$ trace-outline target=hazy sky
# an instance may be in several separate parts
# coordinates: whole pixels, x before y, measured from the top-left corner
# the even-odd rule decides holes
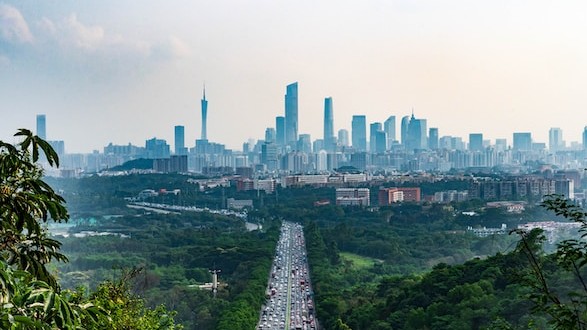
[[[47,139],[64,140],[68,153],[101,150],[107,143],[144,145],[146,138],[164,138],[173,146],[173,125],[185,125],[187,147],[200,135],[200,99],[204,82],[208,101],[208,139],[238,150],[247,138],[263,139],[265,128],[274,126],[276,115],[283,115],[285,85],[299,81],[299,132],[322,138],[324,97],[333,97],[335,129],[350,128],[352,114],[366,114],[368,123],[385,120],[391,114],[399,119],[414,109],[416,117],[428,119],[428,127],[439,127],[439,135],[456,135],[468,140],[468,133],[483,132],[486,139],[505,138],[511,143],[513,131],[531,131],[536,141],[547,142],[549,127],[562,127],[565,141],[578,141],[587,121],[587,1],[497,0],[478,1],[404,0],[300,0],[296,1],[256,0],[170,1],[120,0],[78,1],[58,0],[0,1],[0,139],[13,142],[12,134],[20,127],[35,129],[35,114],[47,114]]]

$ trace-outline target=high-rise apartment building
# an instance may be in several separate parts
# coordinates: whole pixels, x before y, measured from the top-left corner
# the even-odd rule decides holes
[[[333,105],[331,96],[324,99],[324,135],[323,139],[324,147],[327,151],[331,151],[335,150],[336,146],[334,140],[333,113]]]
[[[314,152],[317,152],[321,150],[325,150],[324,141],[321,139],[317,139],[312,142],[312,150],[314,150]]]
[[[291,146],[292,148],[295,147],[298,139],[298,83],[297,82],[287,85],[286,89],[285,100],[285,144]]]
[[[465,143],[462,139],[461,137],[451,137],[451,149],[464,151],[465,149]]]
[[[386,149],[389,150],[393,144],[394,141],[396,141],[396,117],[394,116],[389,116],[387,120],[386,119],[383,125],[383,129],[386,135]]]
[[[36,135],[40,137],[41,139],[45,140],[47,139],[46,134],[46,117],[44,114],[40,114],[36,116]]]
[[[562,133],[562,129],[561,129],[557,127],[554,127],[549,129],[549,148],[550,152],[555,152],[564,148],[564,143]]]
[[[452,137],[450,136],[443,136],[439,138],[439,140],[438,145],[439,149],[446,149],[450,150],[454,149],[452,145]]]
[[[496,151],[503,151],[507,150],[508,146],[507,145],[507,139],[499,138],[497,140],[496,138],[495,145]]]
[[[513,133],[513,150],[516,151],[531,151],[532,149],[532,140],[531,133],[527,132],[515,132],[517,133]]]
[[[145,141],[145,149],[147,156],[147,158],[151,159],[168,158],[170,157],[170,148],[166,141],[162,139],[156,139],[155,137],[151,139]]]
[[[187,148],[185,148],[185,130],[184,126],[179,125],[174,127],[174,137],[175,155],[183,155],[187,154]]]
[[[479,133],[472,133],[470,134],[469,135],[469,151],[482,151],[483,149],[483,134]]]
[[[352,147],[357,151],[367,151],[366,127],[366,115],[354,115],[352,118]]]
[[[244,142],[242,145],[242,151],[244,154],[248,154],[250,152],[251,146],[249,142]]]
[[[325,150],[321,150],[316,153],[316,160],[315,162],[317,171],[320,172],[328,170],[328,156],[326,151]]]
[[[203,97],[201,101],[201,113],[202,119],[201,140],[207,140],[207,110],[208,102],[206,99],[205,91],[205,87],[204,86],[203,93]]]

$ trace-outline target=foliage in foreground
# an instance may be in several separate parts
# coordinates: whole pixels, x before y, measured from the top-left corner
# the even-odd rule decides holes
[[[43,153],[50,166],[59,166],[58,156],[48,143],[25,129],[21,129],[14,135],[23,139],[16,146],[0,141],[0,305],[0,328],[6,329],[176,329],[173,319],[173,313],[167,312],[163,306],[150,310],[145,308],[141,300],[130,294],[127,285],[128,278],[124,277],[117,283],[103,283],[97,291],[88,296],[79,291],[75,292],[61,289],[55,277],[46,267],[52,261],[68,261],[60,251],[61,243],[48,237],[47,232],[43,224],[51,220],[56,222],[67,221],[69,217],[64,200],[42,178],[43,170],[37,163]]]
[[[524,278],[525,284],[533,290],[529,297],[534,303],[534,311],[546,313],[550,318],[549,323],[556,329],[587,329],[587,272],[585,266],[587,262],[587,214],[583,209],[561,195],[548,196],[542,204],[545,208],[567,219],[580,224],[580,238],[565,240],[559,243],[554,254],[544,257],[540,246],[546,239],[541,230],[534,230],[528,233],[524,232],[518,232],[521,238],[517,250],[526,256],[530,270]],[[564,290],[560,290],[561,284],[564,284]]]

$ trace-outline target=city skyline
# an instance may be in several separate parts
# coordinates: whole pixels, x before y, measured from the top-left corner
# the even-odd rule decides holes
[[[563,139],[563,130],[559,127],[550,127],[547,135],[548,137],[546,141],[536,139],[532,134],[537,132],[530,131],[526,132],[515,131],[510,133],[510,137],[500,137],[493,139],[483,139],[483,132],[479,133],[468,133],[464,136],[441,134],[440,137],[457,137],[463,139],[463,142],[469,143],[472,136],[475,136],[475,143],[479,145],[479,134],[481,137],[481,144],[485,141],[489,141],[491,145],[499,144],[499,140],[505,140],[509,147],[515,148],[516,135],[525,134],[530,136],[529,143],[544,143],[550,150],[554,151],[571,147],[571,143],[580,143],[585,144],[585,136],[584,136],[587,125],[582,129],[578,140]],[[384,121],[373,121],[368,125],[380,125],[379,129],[387,135],[389,130],[393,137],[398,129],[402,132],[402,136],[399,140],[395,136],[395,140],[386,136],[386,141],[387,149],[390,149],[390,141],[396,141],[402,144],[404,138],[403,134],[407,132],[409,127],[402,127],[407,123],[412,125],[417,122],[420,139],[425,141],[419,143],[422,149],[427,149],[429,145],[427,140],[426,128],[427,118],[414,118],[414,110],[413,108],[411,116],[403,116],[402,124],[398,127],[395,122],[396,115],[391,115]],[[324,114],[322,123],[323,127],[322,136],[318,135],[311,140],[314,141],[320,139],[324,141],[325,134],[327,129],[332,132],[340,130],[348,130],[345,128],[339,128],[333,127],[334,115],[334,111],[332,105],[332,97],[324,97]],[[267,140],[267,130],[272,129],[274,133],[279,131],[279,125],[283,126],[284,143],[277,140],[271,142],[293,146],[297,144],[298,140],[286,142],[285,135],[285,116],[275,116],[275,127],[266,127],[264,137],[262,133],[254,140]],[[207,113],[208,101],[206,98],[206,92],[204,86],[201,102],[200,110],[202,119],[200,123],[201,127],[199,132],[201,140],[207,140]],[[292,108],[297,109],[297,96],[298,83],[297,81],[286,86],[286,92],[284,100],[285,109]],[[36,114],[36,133],[43,138],[48,140],[46,130],[46,114]],[[173,138],[174,144],[174,151],[177,150],[174,142],[178,141],[178,127],[182,129],[182,142],[179,147],[183,149],[187,150],[191,147],[195,147],[196,138],[193,145],[186,144],[185,141],[184,125],[175,125]],[[353,130],[353,121],[360,117],[365,123],[365,127],[368,120],[366,115],[358,114],[354,114],[351,123],[351,134]],[[557,147],[552,149],[553,131],[557,132]],[[292,130],[292,137],[296,135],[312,136],[311,134],[305,133],[298,133],[297,130]],[[364,142],[371,144],[366,150],[370,151],[373,147],[371,137]],[[232,147],[227,145],[228,149],[240,151],[240,146]],[[292,127],[297,128],[298,124],[298,120],[292,115],[295,123]],[[421,149],[410,145],[407,149]],[[430,129],[438,133],[438,127]],[[225,144],[223,140],[213,142]],[[166,141],[172,141],[172,139],[161,138]],[[110,140],[107,144],[117,144]],[[149,135],[153,138],[159,138],[154,135]],[[128,143],[139,146],[143,144],[135,144],[128,142]],[[324,149],[328,151],[328,148],[324,144]],[[53,140],[62,142],[63,140],[55,139]],[[365,150],[361,146],[358,150]],[[423,122],[423,127],[418,126]],[[288,92],[292,95],[288,98]],[[243,140],[240,145],[247,141]],[[297,115],[297,110],[293,112]],[[149,139],[145,137],[145,142]],[[468,136],[467,140],[464,139]]]
[[[294,81],[299,82],[297,134],[310,134],[314,140],[323,136],[323,99],[330,96],[335,103],[334,131],[351,128],[352,115],[366,115],[367,123],[384,122],[390,115],[399,119],[413,109],[419,118],[426,118],[428,125],[439,129],[439,136],[467,136],[472,133],[483,133],[484,139],[506,138],[511,146],[513,132],[532,132],[533,140],[549,144],[549,128],[561,128],[564,140],[581,142],[587,104],[580,87],[587,72],[587,36],[581,33],[587,26],[580,13],[587,11],[587,4],[576,1],[554,4],[544,1],[473,3],[465,1],[405,1],[349,3],[326,1],[322,3],[273,4],[260,1],[245,4],[228,2],[167,4],[106,1],[92,4],[66,1],[55,4],[15,1],[0,2],[0,106],[4,119],[0,124],[0,139],[11,143],[18,127],[34,129],[36,114],[46,114],[47,140],[65,140],[66,152],[90,152],[111,143],[141,145],[151,137],[173,141],[175,125],[185,126],[186,148],[201,136],[200,89],[205,80],[209,102],[207,138],[238,151],[243,141],[263,138],[266,127],[274,127],[276,116],[284,116],[283,87]],[[138,24],[145,16],[153,19],[158,24]]]
[[[275,127],[267,127],[261,137],[244,141],[240,145],[260,142],[274,144],[279,147],[284,147],[288,146],[290,151],[297,151],[310,152],[300,147],[300,143],[311,144],[320,140],[321,149],[309,148],[315,153],[321,150],[332,152],[341,147],[352,147],[355,152],[381,153],[392,150],[392,145],[400,145],[409,150],[427,150],[442,149],[448,147],[438,145],[438,138],[458,139],[463,144],[463,148],[472,151],[481,151],[487,147],[492,146],[502,150],[509,149],[527,151],[532,151],[532,145],[554,152],[565,150],[587,150],[587,125],[583,128],[580,141],[569,141],[563,138],[563,131],[558,127],[549,128],[549,141],[540,141],[535,139],[532,132],[511,132],[510,138],[485,139],[483,133],[470,133],[466,136],[439,135],[439,128],[435,127],[427,128],[427,118],[416,118],[413,112],[410,116],[404,116],[398,128],[395,122],[395,116],[390,116],[385,122],[369,122],[369,136],[367,140],[367,120],[365,115],[353,115],[350,132],[354,132],[353,141],[348,141],[348,129],[338,129],[338,136],[332,136],[335,149],[330,150],[325,143],[324,136],[313,138],[308,133],[300,133],[295,143],[286,143],[284,138],[278,139],[278,127],[285,126],[285,116],[276,116]],[[146,138],[144,143],[133,144],[129,141],[128,145],[140,147],[154,140],[165,142],[174,150],[173,154],[186,155],[190,149],[197,150],[198,140],[221,145],[228,150],[242,152],[241,148],[231,148],[220,141],[209,141],[203,138],[194,140],[194,145],[187,145],[185,141],[185,126],[176,124],[173,128],[174,135],[172,140],[156,137]],[[46,114],[36,114],[36,129],[32,132],[51,143],[64,143],[64,140],[52,140],[46,138]],[[325,109],[323,121],[325,133],[333,118],[332,98],[328,96],[325,100]],[[390,137],[388,131],[392,131],[392,137],[397,129],[402,132],[400,140]],[[116,144],[111,141],[103,148]],[[346,135],[342,140],[340,134],[344,131]],[[200,131],[205,134],[205,124]],[[552,136],[556,131],[556,139]],[[455,149],[454,146],[447,149]],[[375,146],[381,144],[380,148]]]

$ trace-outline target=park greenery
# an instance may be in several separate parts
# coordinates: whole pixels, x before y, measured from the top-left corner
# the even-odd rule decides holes
[[[315,200],[333,200],[334,188],[279,188],[276,193],[236,191],[235,186],[202,189],[185,174],[135,174],[120,176],[90,176],[77,179],[44,178],[38,161],[58,166],[58,158],[49,145],[25,129],[16,134],[23,140],[17,146],[0,142],[0,282],[1,290],[0,329],[253,329],[265,298],[267,282],[282,219],[303,223],[318,320],[325,329],[585,329],[587,320],[587,273],[586,212],[558,195],[547,198],[541,206],[528,205],[522,214],[513,214],[498,208],[487,208],[480,200],[446,204],[405,203],[379,208],[344,208],[334,205],[314,206]],[[147,197],[148,202],[219,209],[225,204],[224,198],[253,199],[255,208],[248,211],[248,221],[262,224],[261,229],[249,230],[241,218],[205,212],[180,212],[162,213],[127,207],[129,201],[145,189],[171,191],[178,188],[181,193]],[[582,225],[576,237],[550,245],[541,231],[527,232],[512,230],[511,234],[477,238],[466,227],[499,227],[504,223],[510,228],[532,220],[576,221]],[[463,181],[443,181],[421,187],[429,192],[463,188]],[[198,286],[210,281],[212,269],[221,270],[217,295]]]
[[[185,215],[173,214],[165,215],[147,214],[104,219],[97,225],[80,227],[121,232],[129,236],[99,236],[80,238],[62,238],[63,250],[67,252],[71,261],[58,269],[65,283],[70,287],[83,286],[91,288],[99,282],[116,274],[116,270],[139,266],[144,269],[133,284],[133,291],[142,296],[150,307],[162,303],[177,313],[176,319],[189,329],[249,329],[255,326],[264,297],[265,288],[279,231],[278,225],[267,225],[264,231],[247,231],[241,220],[205,213],[194,213]],[[209,270],[220,269],[220,287],[216,298],[208,291],[198,289],[196,285],[211,281]]]
[[[118,179],[93,177],[74,180],[57,180],[54,184],[61,189],[78,216],[87,215],[90,210],[80,207],[102,202],[100,196],[116,189],[121,197],[132,197],[143,189],[175,189],[182,186],[182,195],[153,197],[151,202],[220,207],[222,197],[251,198],[258,207],[249,213],[249,220],[262,221],[265,230],[248,232],[240,220],[206,213],[152,214],[121,208],[122,217],[97,216],[97,222],[81,221],[70,231],[105,230],[126,234],[131,238],[113,236],[60,239],[72,261],[59,269],[65,282],[72,287],[82,284],[90,287],[113,272],[112,268],[142,265],[146,270],[139,292],[150,307],[161,301],[177,312],[176,319],[188,328],[201,329],[228,328],[240,323],[243,329],[254,327],[263,298],[280,218],[305,223],[307,244],[319,320],[328,329],[344,328],[361,329],[511,328],[546,327],[550,319],[544,311],[533,314],[530,286],[524,281],[527,259],[518,247],[519,235],[506,235],[478,238],[464,230],[468,226],[498,227],[505,222],[512,229],[518,224],[535,219],[560,221],[561,217],[541,207],[529,207],[524,214],[509,214],[501,209],[481,208],[482,203],[474,201],[450,205],[405,203],[379,209],[343,208],[333,205],[314,207],[313,201],[332,198],[333,189],[311,188],[282,189],[275,195],[252,192],[238,192],[229,187],[202,191],[187,182],[183,175],[138,175]],[[209,292],[190,288],[194,284],[210,281],[208,268],[222,269],[221,278],[227,284],[214,299]],[[253,273],[251,267],[238,267],[236,263],[253,259],[260,265]],[[75,196],[67,187],[73,182],[83,187]],[[266,242],[263,252],[254,253],[253,246],[260,247]],[[478,211],[476,216],[463,215],[461,211]]]

